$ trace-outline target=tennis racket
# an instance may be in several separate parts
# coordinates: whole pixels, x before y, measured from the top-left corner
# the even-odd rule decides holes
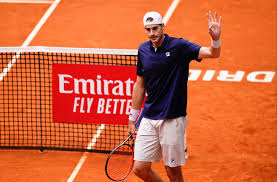
[[[134,161],[133,159],[134,157],[134,153],[133,149],[134,145],[134,139],[131,134],[124,140],[124,141],[112,150],[108,157],[106,161],[105,167],[105,171],[108,178],[113,181],[121,181],[125,179],[130,173],[132,169]],[[138,128],[141,121],[143,117],[143,109],[142,109],[136,123],[135,127]],[[129,145],[128,141],[130,140],[132,141]]]

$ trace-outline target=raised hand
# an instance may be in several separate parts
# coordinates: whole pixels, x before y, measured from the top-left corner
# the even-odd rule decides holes
[[[211,36],[213,40],[218,40],[220,38],[221,30],[221,23],[222,17],[220,16],[218,21],[217,19],[217,13],[215,12],[213,17],[213,15],[211,11],[209,11],[206,15],[208,22],[209,26],[209,30],[208,31]]]

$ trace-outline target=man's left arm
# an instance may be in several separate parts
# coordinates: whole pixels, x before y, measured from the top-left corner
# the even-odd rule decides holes
[[[201,47],[199,51],[198,59],[207,58],[217,58],[220,56],[221,48],[220,33],[221,35],[221,23],[222,17],[220,16],[218,21],[217,19],[217,13],[215,12],[213,17],[211,10],[206,15],[209,26],[209,33],[211,37],[211,46],[209,47]]]

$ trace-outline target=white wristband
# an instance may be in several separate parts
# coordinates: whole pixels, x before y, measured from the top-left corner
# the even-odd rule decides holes
[[[222,47],[221,46],[221,40],[219,39],[216,41],[212,39],[211,40],[211,47],[216,48]]]
[[[136,119],[139,114],[140,110],[131,109],[130,115],[129,116],[129,120],[134,121],[136,121]]]

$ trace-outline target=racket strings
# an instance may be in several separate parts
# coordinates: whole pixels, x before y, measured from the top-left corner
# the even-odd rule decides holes
[[[133,163],[133,149],[128,145],[123,145],[113,152],[109,159],[107,167],[107,172],[110,178],[111,178],[114,180],[121,180],[123,179],[131,172]]]

